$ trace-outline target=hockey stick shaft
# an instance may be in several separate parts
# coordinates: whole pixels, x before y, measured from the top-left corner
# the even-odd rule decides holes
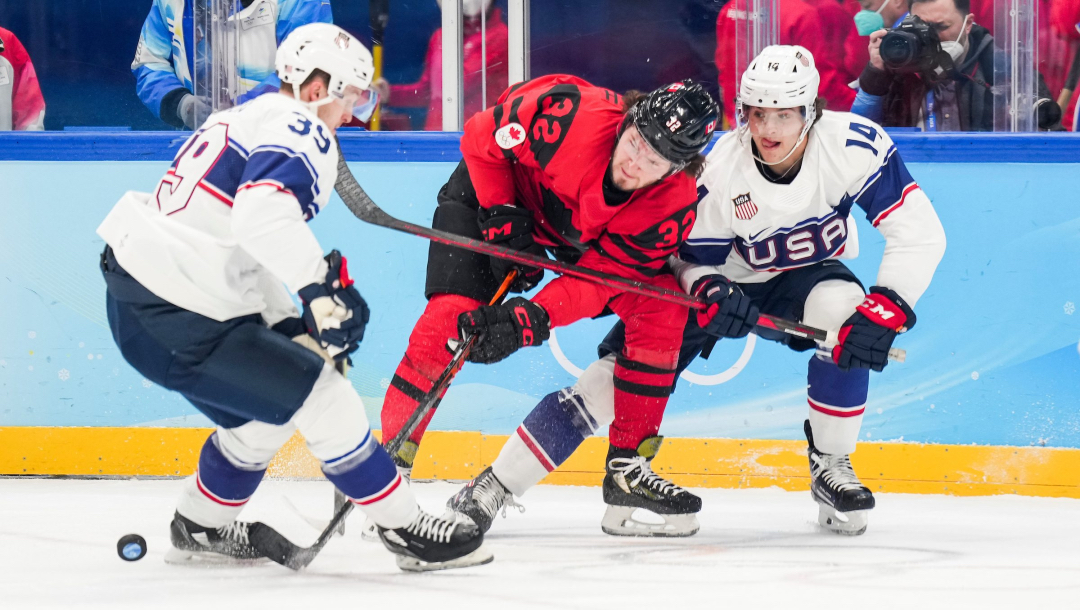
[[[478,335],[471,335],[457,347],[451,361],[435,381],[431,390],[422,397],[417,406],[400,431],[385,445],[387,451],[391,456],[396,455],[404,443],[415,431],[421,422],[438,403],[446,389],[463,366],[465,360],[478,339]],[[516,269],[508,273],[499,287],[489,304],[493,306],[501,303],[507,294],[518,274]]]
[[[435,381],[431,390],[421,398],[413,412],[402,428],[385,446],[387,453],[391,456],[396,455],[404,443],[439,401],[442,394],[461,368],[478,337],[471,334],[456,350],[450,363]],[[335,490],[335,515],[320,534],[315,544],[307,550],[298,547],[293,556],[302,557],[304,562],[300,567],[306,566],[322,548],[335,531],[343,530],[344,521],[353,508],[353,503],[340,491]],[[489,304],[495,305],[501,302],[505,297],[518,274],[517,270],[512,270],[504,279]],[[299,564],[300,560],[293,561]],[[292,567],[287,563],[283,564]]]
[[[514,250],[466,237],[418,225],[397,219],[384,211],[369,197],[352,174],[339,147],[338,176],[335,189],[349,210],[358,218],[367,223],[426,238],[434,242],[457,247],[533,267],[541,268],[562,274],[587,280],[606,286],[684,306],[693,309],[703,309],[707,306],[703,300],[685,293],[664,289],[642,282]],[[826,331],[762,314],[758,326],[833,345],[838,342],[834,332],[832,337]],[[890,358],[903,362],[902,350],[895,348],[890,351]],[[894,349],[899,357],[894,357]]]

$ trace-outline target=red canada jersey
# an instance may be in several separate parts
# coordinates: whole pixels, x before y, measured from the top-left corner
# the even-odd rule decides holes
[[[674,254],[693,226],[697,198],[695,180],[681,172],[642,189],[634,190],[625,202],[611,205],[605,201],[603,185],[624,115],[621,95],[569,75],[549,75],[512,86],[500,96],[497,104],[467,121],[460,147],[482,208],[511,204],[531,210],[536,221],[534,236],[536,242],[551,247],[572,246],[585,253],[579,264],[643,281],[659,275],[669,255]]]

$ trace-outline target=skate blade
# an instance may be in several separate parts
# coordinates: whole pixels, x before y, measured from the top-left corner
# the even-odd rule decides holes
[[[164,559],[166,564],[198,568],[227,568],[256,566],[269,562],[269,558],[239,559],[217,553],[184,550],[173,547],[168,550]]]
[[[650,523],[634,518],[634,512],[639,509],[633,507],[609,506],[601,522],[602,530],[609,535],[622,536],[653,537],[686,537],[691,536],[698,532],[700,527],[696,514],[661,515],[647,511],[650,515],[654,515],[664,521],[660,523]]]
[[[867,530],[869,510],[859,510],[842,513],[826,505],[819,505],[819,512],[818,521],[821,526],[833,532],[844,535],[855,536],[863,534]]]
[[[425,562],[410,556],[395,555],[397,564],[401,570],[409,572],[426,572],[467,567],[491,563],[494,558],[491,552],[482,545],[472,552],[459,558],[443,562]]]
[[[364,524],[361,535],[361,539],[366,542],[381,542],[375,522],[368,518]]]

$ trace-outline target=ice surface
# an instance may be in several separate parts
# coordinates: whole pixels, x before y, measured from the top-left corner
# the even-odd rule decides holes
[[[357,510],[349,521],[349,535],[334,539],[304,573],[293,573],[275,564],[246,568],[199,569],[167,565],[168,525],[182,483],[178,481],[0,479],[0,609],[34,608],[321,608],[333,603],[356,609],[541,608],[739,608],[751,603],[758,608],[912,608],[1080,608],[1080,500],[1004,496],[974,497],[880,494],[866,535],[850,539],[821,531],[816,524],[817,509],[808,494],[776,490],[698,490],[704,500],[700,533],[686,540],[612,538],[599,531],[604,508],[598,488],[539,486],[522,498],[528,512],[497,519],[486,542],[495,555],[494,564],[429,574],[403,574],[380,544],[361,541],[362,516]],[[286,497],[310,518],[330,519],[331,489],[326,482],[266,481],[244,513],[246,518],[267,520],[302,545],[313,541],[317,532],[284,501]],[[140,533],[148,540],[149,554],[138,563],[123,562],[116,554],[116,541],[126,533]],[[437,511],[458,486],[440,482],[413,485],[427,510]]]

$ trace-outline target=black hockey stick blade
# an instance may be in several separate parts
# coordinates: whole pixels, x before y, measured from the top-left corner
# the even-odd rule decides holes
[[[348,502],[337,510],[333,518],[311,547],[302,547],[293,543],[271,527],[261,522],[253,523],[249,530],[249,542],[265,556],[273,561],[293,570],[299,570],[305,568],[316,557],[332,536],[338,525],[343,522],[353,508],[352,502]]]
[[[435,242],[454,246],[495,257],[591,281],[603,285],[681,305],[694,309],[703,309],[707,306],[703,300],[688,294],[664,289],[642,282],[510,249],[400,220],[386,213],[369,197],[353,176],[339,147],[338,174],[335,189],[351,212],[362,221],[426,238]],[[826,331],[763,314],[758,323],[760,327],[780,331],[791,335],[828,343],[830,339]],[[890,353],[903,354],[903,350],[894,348]],[[902,356],[893,359],[904,361]]]

